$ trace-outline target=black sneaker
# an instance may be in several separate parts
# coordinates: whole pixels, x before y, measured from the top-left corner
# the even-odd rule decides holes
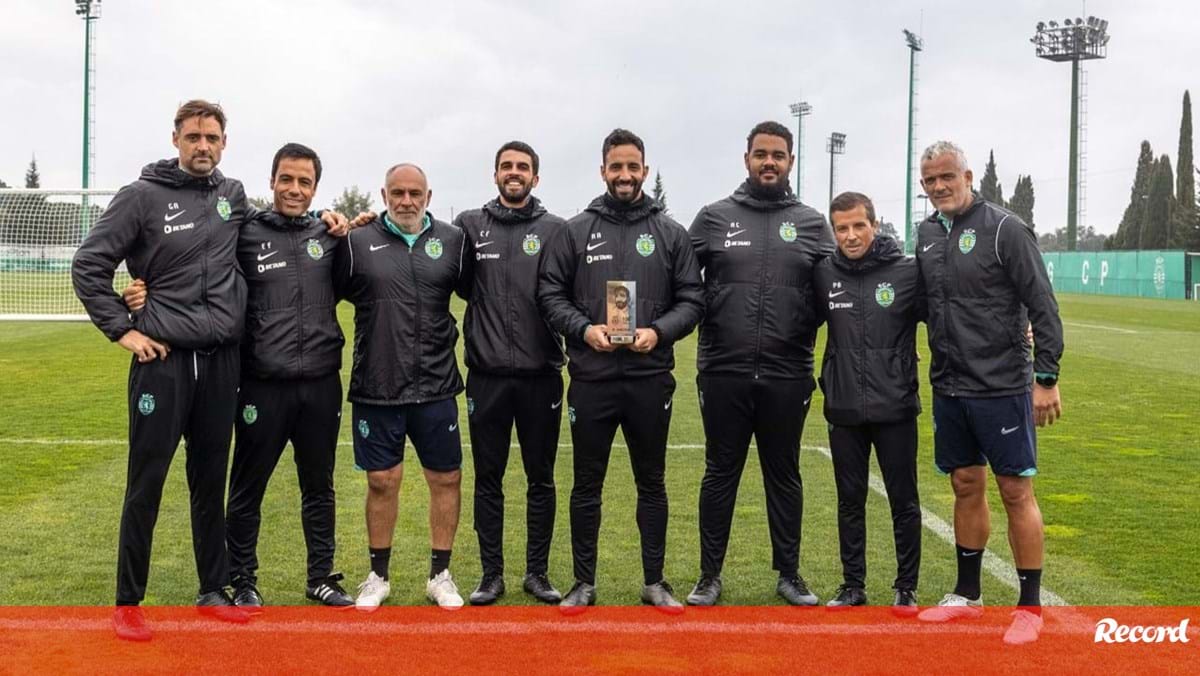
[[[215,591],[199,594],[196,600],[197,611],[201,614],[224,622],[239,623],[245,623],[250,621],[250,614],[244,609],[236,607],[234,601],[224,589]]]
[[[847,608],[854,606],[863,606],[867,605],[867,597],[864,590],[861,588],[843,584],[838,590],[834,598],[827,602],[827,607],[831,609]]]
[[[248,612],[254,614],[261,613],[264,605],[264,601],[260,593],[257,589],[254,583],[244,582],[235,583],[233,599],[234,605],[242,608]]]
[[[471,605],[479,606],[492,604],[501,596],[505,594],[505,584],[502,574],[496,573],[485,573],[482,578],[477,587],[469,596],[469,601]]]
[[[673,589],[667,581],[663,580],[656,583],[644,586],[641,595],[642,604],[654,606],[658,609],[672,614],[683,612],[683,604],[673,597]]]
[[[715,605],[722,591],[722,578],[718,575],[703,574],[698,580],[690,594],[686,598],[687,605],[700,606],[711,606]]]
[[[540,574],[528,573],[524,576],[523,583],[523,590],[527,593],[533,596],[538,600],[545,603],[558,603],[562,601],[563,596],[550,582],[547,575],[543,573]]]
[[[789,604],[799,606],[816,606],[819,602],[818,597],[810,591],[804,579],[798,575],[792,576],[781,576],[777,584],[777,594],[786,600]]]
[[[892,613],[898,617],[911,617],[916,615],[919,610],[915,591],[911,589],[900,588],[895,590],[894,603],[893,602]]]
[[[581,613],[585,611],[587,607],[595,605],[596,601],[596,589],[594,585],[580,581],[576,581],[572,587],[559,604],[561,612],[564,614],[571,615]]]
[[[345,577],[340,573],[332,573],[316,586],[307,586],[306,591],[306,598],[319,602],[327,606],[336,607],[348,607],[354,605],[354,600],[339,583]]]

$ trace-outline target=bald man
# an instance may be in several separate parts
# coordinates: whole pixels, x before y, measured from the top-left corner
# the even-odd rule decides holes
[[[335,280],[339,294],[355,306],[354,358],[348,398],[353,408],[352,429],[356,467],[367,473],[366,514],[371,570],[359,589],[356,606],[363,611],[375,610],[390,594],[388,571],[402,475],[406,439],[412,442],[430,490],[431,567],[425,595],[444,609],[462,607],[463,601],[450,575],[449,562],[459,516],[462,449],[455,396],[464,389],[453,351],[458,332],[448,304],[462,277],[464,238],[462,230],[432,217],[426,210],[432,195],[425,173],[415,164],[399,164],[387,171],[382,195],[386,212],[352,233],[335,257]]]

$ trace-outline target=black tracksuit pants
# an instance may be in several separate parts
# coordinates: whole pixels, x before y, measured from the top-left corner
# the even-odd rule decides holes
[[[521,377],[492,375],[473,369],[468,375],[466,389],[470,439],[475,473],[474,496],[474,527],[478,537],[483,574],[501,574],[504,569],[503,544],[504,509],[503,479],[508,463],[512,431],[515,423],[526,480],[526,573],[546,574],[556,511],[555,465],[562,412],[563,381],[559,373]]]
[[[636,518],[641,538],[642,560],[645,585],[663,580],[668,504],[664,480],[666,451],[675,381],[669,372],[647,377],[598,381],[571,381],[568,394],[568,411],[574,450],[574,481],[570,501],[570,513],[574,576],[580,581],[594,585],[603,488],[613,441],[618,427],[622,430],[629,452],[637,494]]]
[[[190,495],[193,546],[201,594],[219,590],[230,584],[225,538],[224,500],[226,472],[240,369],[239,348],[233,344],[204,351],[175,348],[166,359],[141,364],[133,357],[128,384],[130,445],[126,489],[120,525],[116,601],[117,605],[137,605],[143,600],[148,578],[153,535],[166,476],[181,437],[186,440],[186,472]]]
[[[813,379],[775,380],[730,376],[699,375],[698,382],[702,417],[706,439],[706,467],[701,486],[699,506],[702,573],[716,575],[721,572],[726,554],[736,498],[752,434],[756,441],[766,497],[768,523],[772,548],[772,567],[785,577],[798,573],[803,503],[803,487],[799,467],[800,440],[814,387]]]
[[[239,391],[236,421],[236,440],[230,477],[227,537],[232,581],[256,584],[258,564],[256,552],[261,520],[261,507],[268,483],[288,442],[292,443],[301,496],[301,519],[307,552],[307,578],[309,587],[319,585],[332,571],[335,542],[335,497],[333,477],[342,403],[342,388],[339,374],[335,372],[323,377],[293,380],[243,380]]]
[[[915,419],[892,424],[867,424],[855,426],[832,426],[829,434],[838,498],[838,518],[840,549],[845,585],[861,588],[865,587],[866,502],[869,489],[869,464],[871,445],[875,447],[891,511],[898,569],[893,588],[915,590],[918,582],[921,544],[921,517],[917,478],[917,424]]]

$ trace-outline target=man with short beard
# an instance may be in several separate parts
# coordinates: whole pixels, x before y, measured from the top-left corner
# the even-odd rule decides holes
[[[500,194],[481,208],[464,212],[454,221],[466,236],[462,293],[468,301],[464,322],[467,408],[475,475],[474,525],[479,541],[483,578],[468,600],[474,605],[489,605],[505,593],[503,546],[504,508],[503,482],[514,423],[527,482],[525,591],[544,603],[557,603],[562,597],[547,578],[548,558],[556,511],[555,464],[561,419],[563,350],[561,339],[546,323],[536,305],[537,271],[544,245],[565,224],[561,218],[548,213],[531,191],[539,184],[539,157],[532,147],[518,140],[503,144],[495,156],[494,181]]]
[[[791,131],[776,122],[761,122],[750,131],[744,161],[749,178],[729,197],[702,208],[689,230],[704,277],[706,312],[700,327],[697,380],[706,441],[706,467],[699,500],[701,559],[701,576],[686,601],[693,605],[714,605],[722,592],[721,576],[738,488],[752,435],[756,440],[765,488],[773,567],[779,574],[776,592],[792,605],[815,605],[818,601],[798,572],[803,495],[799,464],[800,439],[813,390],[813,350],[818,322],[811,296],[815,264],[834,250],[833,238],[822,215],[796,200],[788,184],[788,173],[793,161]]]
[[[551,325],[566,338],[571,382],[567,399],[574,450],[574,480],[570,509],[575,584],[561,602],[567,612],[580,611],[596,602],[595,575],[603,484],[616,431],[620,426],[627,442],[637,491],[637,521],[641,537],[644,584],[641,595],[643,603],[677,610],[681,607],[663,576],[668,505],[664,480],[666,448],[675,386],[673,344],[689,334],[701,317],[703,302],[700,274],[685,230],[665,213],[662,204],[644,195],[642,186],[647,174],[642,139],[625,129],[616,129],[603,141],[601,174],[608,190],[560,230],[543,255],[538,288],[538,302]],[[609,281],[634,281],[635,334],[632,346],[620,348],[611,342],[604,323]]]

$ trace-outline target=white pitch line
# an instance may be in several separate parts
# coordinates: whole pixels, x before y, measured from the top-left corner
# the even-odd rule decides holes
[[[190,621],[171,620],[155,621],[151,618],[147,622],[155,631],[166,632],[198,631],[205,633],[272,633],[429,636],[434,635],[533,635],[564,634],[568,635],[625,634],[642,636],[655,634],[788,635],[994,635],[1000,633],[1001,627],[958,623],[936,624],[908,622],[865,624],[825,624],[770,622],[749,623],[691,622],[684,621],[656,623],[643,622],[566,619],[559,622],[549,621],[514,622],[510,621],[487,622],[473,621],[435,623],[427,622],[392,622],[262,621],[241,625],[202,620]],[[0,620],[0,631],[37,631],[41,632],[80,631],[112,631],[111,620]],[[1048,634],[1092,634],[1095,627],[1061,624],[1044,632]]]
[[[1000,558],[989,549],[984,552],[983,566],[988,572],[1014,590],[1021,590],[1014,566]],[[922,506],[921,511],[923,525],[948,544],[954,546],[956,542],[953,527],[940,517]],[[1043,586],[1040,593],[1044,605],[1057,606],[1066,606],[1070,605],[1061,597]],[[872,490],[886,498],[887,494],[883,480],[873,470],[869,475],[869,483]],[[804,450],[816,450],[832,461],[830,448],[821,446],[804,446]]]
[[[1138,334],[1138,331],[1113,327],[1108,326],[1074,322],[1069,322],[1063,321],[1064,325],[1101,330],[1105,330],[1127,334]]]

